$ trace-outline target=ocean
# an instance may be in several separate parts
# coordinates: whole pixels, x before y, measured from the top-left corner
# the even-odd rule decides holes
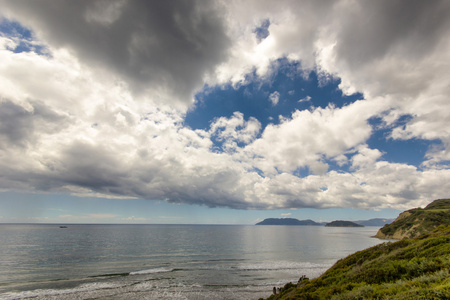
[[[0,224],[0,299],[256,299],[270,296],[274,287],[280,287],[289,282],[297,282],[300,276],[305,275],[310,278],[318,277],[338,260],[350,254],[383,242],[372,237],[377,231],[378,227],[338,228],[317,226],[189,225],[95,225],[68,224],[66,229],[54,224]]]

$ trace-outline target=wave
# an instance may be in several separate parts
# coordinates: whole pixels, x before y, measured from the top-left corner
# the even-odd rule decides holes
[[[154,269],[149,269],[136,271],[130,272],[129,275],[139,275],[148,274],[163,273],[172,272],[176,270],[177,269],[169,268],[152,268]]]
[[[114,289],[121,288],[128,285],[127,284],[109,283],[96,282],[92,283],[85,283],[73,288],[57,289],[39,289],[27,291],[15,292],[8,292],[0,295],[0,299],[18,299],[37,298],[58,297],[71,297],[67,295],[84,292],[90,292],[98,290]]]
[[[98,275],[88,276],[88,278],[92,278],[105,277],[114,277],[127,276],[131,274],[129,273],[107,273],[109,274],[104,274]]]
[[[219,259],[209,259],[204,261],[209,262],[236,262],[245,261],[248,259],[242,259],[232,258],[226,259],[228,258],[221,258]]]
[[[330,267],[330,264],[322,264],[307,262],[300,262],[278,261],[271,262],[266,262],[251,264],[242,264],[237,266],[236,269],[241,270],[289,270],[294,269],[296,270],[301,269],[326,269]]]
[[[172,272],[180,269],[164,268],[154,268],[152,269],[148,269],[136,271],[128,272],[130,273],[111,273],[103,274],[99,275],[89,276],[89,278],[108,277],[116,277],[134,275],[141,275],[148,274],[163,273]]]

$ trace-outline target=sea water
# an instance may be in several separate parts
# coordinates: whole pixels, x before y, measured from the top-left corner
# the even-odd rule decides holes
[[[203,225],[69,225],[65,229],[53,224],[0,224],[0,299],[197,299],[256,299],[270,296],[274,287],[280,287],[289,282],[297,282],[300,276],[305,275],[310,278],[318,277],[338,260],[350,254],[383,242],[371,237],[377,232],[378,227],[348,228],[338,228],[318,226],[269,226]]]

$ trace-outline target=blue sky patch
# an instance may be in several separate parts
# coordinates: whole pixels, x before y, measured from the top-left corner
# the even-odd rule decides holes
[[[3,18],[0,22],[0,35],[11,38],[17,42],[15,49],[9,49],[15,53],[30,52],[34,52],[40,55],[48,55],[44,46],[37,43],[34,38],[33,32],[20,24],[20,23]]]
[[[185,124],[193,129],[208,129],[211,122],[217,117],[231,117],[235,111],[243,113],[246,120],[254,116],[262,125],[262,130],[269,124],[280,124],[280,116],[289,119],[294,111],[309,109],[313,107],[327,107],[331,103],[338,108],[363,98],[362,94],[358,93],[348,96],[343,94],[339,87],[340,79],[331,80],[325,85],[320,85],[317,73],[312,70],[306,79],[297,72],[293,72],[301,67],[300,63],[290,62],[280,59],[277,63],[281,66],[270,80],[256,80],[248,84],[235,88],[230,84],[223,86],[207,87],[196,95],[196,107],[187,113],[185,120]],[[280,96],[276,105],[270,99],[270,95],[276,92]]]
[[[270,33],[269,32],[270,20],[264,20],[261,25],[254,30],[255,33],[258,40],[258,42],[260,42],[269,36]]]
[[[382,126],[382,122],[380,118],[373,118],[369,119],[369,124],[373,125],[374,131],[368,140],[367,143],[370,148],[377,149],[384,153],[381,159],[392,163],[403,163],[413,165],[419,168],[424,159],[426,153],[431,146],[439,143],[439,140],[425,140],[416,138],[405,140],[394,139],[390,137],[393,128],[405,126],[405,124],[411,120],[412,116],[408,115],[404,115],[397,120],[394,124],[386,128]]]

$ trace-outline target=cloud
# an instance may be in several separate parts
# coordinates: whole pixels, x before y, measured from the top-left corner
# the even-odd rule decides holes
[[[280,96],[280,93],[277,91],[274,92],[269,95],[269,99],[272,103],[273,106],[276,106],[278,104]]]
[[[254,140],[257,136],[261,130],[261,126],[260,122],[256,119],[252,117],[247,121],[244,120],[244,115],[239,112],[235,112],[231,118],[220,117],[214,120],[211,124],[209,133],[219,141],[224,142],[223,148],[225,149],[234,150],[238,147],[238,143],[248,144]]]
[[[450,35],[448,15],[450,9],[447,1],[418,2],[388,1],[337,2],[305,1],[186,2],[178,1],[144,3],[144,1],[81,1],[74,3],[47,1],[2,1],[2,14],[27,26],[34,32],[33,42],[45,45],[48,55],[31,51],[18,53],[12,51],[21,37],[0,36],[0,190],[67,193],[83,196],[134,198],[247,209],[354,207],[359,208],[406,208],[423,205],[429,200],[448,196],[450,174],[446,161],[450,160],[449,65]],[[298,63],[299,69],[293,71],[303,75],[315,69],[323,83],[330,78],[340,78],[340,89],[346,93],[361,92],[365,99],[337,107],[332,105],[295,111],[281,118],[281,122],[263,128],[260,121],[241,112],[215,118],[206,130],[195,130],[184,125],[184,117],[195,92],[205,86],[228,84],[239,86],[270,79],[279,69],[278,59]],[[368,120],[375,117],[381,119],[381,129],[388,131],[387,138],[399,140],[420,139],[439,142],[427,152],[421,167],[385,161],[381,150],[367,145],[375,129]],[[280,92],[276,91],[268,97],[276,108],[280,107]],[[412,117],[400,127],[396,121],[405,114]],[[264,28],[264,32],[255,35],[257,28]],[[311,101],[308,96],[299,101]]]
[[[57,48],[65,48],[73,53],[84,62],[94,67],[113,73],[120,79],[127,83],[135,94],[151,93],[156,100],[165,101],[177,101],[191,104],[194,91],[202,87],[205,73],[212,72],[215,65],[223,60],[230,43],[223,24],[222,15],[212,2],[192,1],[188,3],[183,1],[158,2],[126,1],[97,1],[80,1],[67,6],[64,2],[43,1],[27,3],[13,1],[3,1],[4,12],[9,18],[13,18],[34,29],[38,37]]]
[[[298,102],[302,103],[300,102],[307,102],[311,101],[312,98],[308,95],[309,96],[307,96],[303,98],[298,101]]]
[[[336,157],[364,143],[372,133],[372,129],[367,120],[376,110],[383,109],[378,102],[358,101],[350,105],[340,108],[329,106],[325,108],[317,108],[312,111],[305,110],[294,112],[291,118],[278,125],[267,125],[260,139],[256,140],[244,149],[256,157],[253,164],[268,175],[280,172],[293,172],[299,168],[308,167],[315,173],[322,174],[326,172],[328,167],[324,161]]]
[[[367,98],[378,99],[386,102],[386,112],[381,115],[388,126],[404,115],[413,116],[405,126],[393,128],[391,138],[404,140],[417,138],[427,140],[439,139],[448,146],[449,134],[445,129],[450,116],[447,109],[442,108],[448,106],[447,95],[449,91],[446,79],[449,73],[446,63],[440,63],[447,61],[450,48],[449,37],[450,23],[446,15],[450,10],[449,4],[445,1],[435,1],[428,3],[387,2],[381,1],[374,3],[369,1],[356,3],[352,6],[340,5],[334,6],[340,17],[333,20],[323,31],[324,35],[318,43],[321,47],[318,52],[318,60],[320,67],[328,73],[337,74],[341,79],[341,88],[348,93],[360,90]],[[430,148],[428,165],[434,165],[448,160],[448,150],[436,152]]]
[[[378,161],[382,155],[382,153],[377,149],[370,149],[365,145],[361,145],[356,148],[357,149],[357,153],[351,158],[352,166],[350,166],[354,169],[366,168],[376,163],[377,159]]]
[[[88,214],[87,217],[92,218],[103,219],[114,218],[118,215],[110,214]]]
[[[57,113],[43,103],[30,101],[30,110],[9,101],[0,102],[0,137],[1,145],[6,145],[18,147],[26,147],[28,143],[33,143],[36,138],[36,128],[48,134],[52,134],[56,132],[63,126],[66,121],[66,116]]]
[[[284,0],[282,6],[268,1],[248,2],[244,5],[240,3],[228,7],[239,22],[246,24],[259,23],[254,20],[270,20],[270,35],[259,44],[252,39],[251,34],[244,29],[235,34],[237,41],[233,46],[227,62],[218,67],[219,82],[230,80],[235,83],[246,83],[246,75],[254,68],[260,77],[268,76],[275,71],[270,64],[282,56],[294,61],[300,61],[304,70],[316,68],[321,78],[339,77],[341,81],[340,88],[347,94],[361,92],[367,98],[385,102],[385,110],[390,112],[382,115],[388,123],[403,115],[415,116],[404,128],[400,127],[393,130],[392,137],[396,139],[407,139],[416,138],[428,140],[438,139],[442,141],[445,149],[450,145],[448,132],[444,130],[449,119],[448,109],[441,109],[447,106],[448,85],[446,79],[449,74],[447,62],[450,48],[449,33],[450,22],[446,16],[450,9],[449,4],[445,1],[433,1],[433,3],[417,3],[380,1],[373,3],[369,1],[355,2],[341,1],[330,3],[313,1],[299,3]],[[450,151],[446,150],[435,151],[431,149],[428,154],[430,166],[448,160]],[[252,11],[252,14],[244,14],[243,11]]]
[[[153,221],[154,223],[154,220],[150,219],[151,218],[139,217],[132,216],[130,217],[122,218],[118,219],[123,222],[131,222],[136,223],[134,222],[145,223],[151,223]]]
[[[291,215],[293,213],[282,213],[281,216],[286,217]]]

